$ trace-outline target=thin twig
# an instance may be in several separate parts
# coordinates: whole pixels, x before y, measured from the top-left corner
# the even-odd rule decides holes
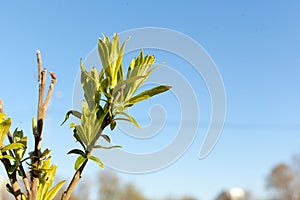
[[[4,112],[3,107],[3,102],[0,98],[0,113],[3,113]]]
[[[47,108],[50,101],[51,96],[53,92],[54,86],[56,82],[56,79],[52,79],[50,84],[46,98],[44,105],[45,108]]]
[[[38,132],[34,133],[33,132],[35,141],[34,148],[32,163],[33,170],[31,172],[31,178],[32,182],[31,189],[31,200],[36,200],[37,198],[37,194],[39,181],[39,177],[40,173],[37,169],[39,165],[41,153],[42,135],[42,134],[44,119],[46,115],[46,111],[51,97],[56,80],[51,76],[52,78],[47,94],[46,100],[44,101],[45,88],[46,84],[46,76],[47,74],[46,69],[42,69],[42,61],[40,53],[40,51],[37,51],[38,76],[39,88],[38,105],[37,120],[37,131]]]
[[[38,49],[36,54],[37,56],[38,70],[38,82],[40,83],[42,68],[42,62],[40,54],[40,52]]]

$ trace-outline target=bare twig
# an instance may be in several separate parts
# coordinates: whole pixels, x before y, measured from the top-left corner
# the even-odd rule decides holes
[[[33,156],[32,163],[33,170],[31,172],[31,178],[32,182],[31,189],[31,200],[36,200],[37,196],[38,187],[39,181],[39,176],[40,172],[37,169],[39,165],[41,153],[42,135],[42,134],[44,119],[46,115],[46,111],[51,97],[56,80],[51,75],[52,79],[47,93],[46,100],[44,101],[45,88],[46,84],[46,76],[47,74],[46,69],[42,69],[42,61],[40,53],[40,51],[37,51],[38,76],[39,88],[38,105],[37,120],[37,133],[33,133],[34,135],[35,140]]]
[[[38,82],[40,83],[42,68],[42,62],[40,54],[40,52],[38,49],[36,54],[37,56],[38,70]]]
[[[0,98],[0,113],[1,113],[5,112],[3,110],[3,102]]]

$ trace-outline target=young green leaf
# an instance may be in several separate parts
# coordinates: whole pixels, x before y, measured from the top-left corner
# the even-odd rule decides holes
[[[21,143],[12,143],[7,145],[1,149],[1,152],[9,151],[10,150],[24,148],[24,145]]]
[[[122,115],[126,117],[127,118],[117,118],[114,120],[123,120],[128,121],[134,124],[136,127],[141,128],[141,126],[139,124],[132,116],[125,112],[119,112],[115,113],[118,115]]]
[[[110,124],[110,129],[113,130],[115,129],[116,125],[116,121],[114,120],[112,120]]]
[[[61,181],[54,186],[51,190],[47,192],[45,199],[46,200],[52,200],[59,191],[62,186],[63,186],[66,181],[64,180],[62,181]]]
[[[102,163],[100,159],[94,156],[89,156],[88,158],[92,160],[97,163],[100,168],[103,169],[104,168],[104,164]]]
[[[74,149],[70,150],[67,154],[76,154],[80,155],[84,157],[86,157],[85,153],[81,150],[79,149]]]
[[[80,155],[75,162],[75,165],[74,168],[76,172],[86,160],[88,158],[81,156],[83,155]]]
[[[8,155],[4,155],[1,159],[6,159],[14,161],[16,160],[13,156],[6,154]]]
[[[126,103],[129,107],[133,105],[138,102],[145,100],[151,97],[159,94],[169,90],[171,87],[172,86],[161,85],[159,86],[158,86],[148,90],[146,90],[135,96],[129,99]]]
[[[97,148],[108,149],[106,150],[111,149],[118,148],[122,148],[122,146],[117,145],[106,147],[107,146],[97,145],[92,148]]]
[[[6,120],[3,120],[1,117],[0,122],[0,147],[4,146],[3,145],[3,142],[5,137],[9,130],[12,122],[11,123],[11,118],[7,118]]]
[[[101,138],[102,137],[109,143],[111,143],[111,140],[109,136],[104,134],[101,134]]]
[[[63,122],[61,123],[61,127],[69,118],[69,117],[71,114],[76,117],[80,119],[81,117],[81,113],[75,110],[71,110],[69,111],[68,111]]]

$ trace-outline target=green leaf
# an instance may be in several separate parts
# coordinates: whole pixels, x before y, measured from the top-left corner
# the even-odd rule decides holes
[[[63,122],[60,124],[63,125],[69,118],[69,117],[71,114],[76,117],[80,119],[81,117],[81,113],[75,110],[71,110],[69,111],[68,111]]]
[[[97,163],[100,168],[103,169],[104,168],[104,164],[102,163],[100,159],[94,156],[90,156],[89,159],[90,159]]]
[[[97,99],[100,96],[96,97],[99,86],[99,75],[96,69],[97,68],[92,68],[91,72],[87,72],[82,63],[82,60],[80,60],[81,76],[81,81],[82,87],[84,91],[84,96],[90,110],[92,110],[95,108]]]
[[[7,145],[1,149],[1,152],[3,152],[15,149],[19,149],[24,148],[24,145],[21,143],[12,143]]]
[[[115,129],[116,125],[116,121],[114,120],[112,120],[110,124],[110,129],[113,130]]]
[[[111,143],[111,140],[109,136],[104,134],[101,134],[101,138],[102,137],[109,143]]]
[[[17,164],[13,164],[15,165],[10,166],[8,170],[8,173],[11,174],[17,169],[19,165]]]
[[[10,184],[8,182],[6,185],[6,190],[10,193],[14,195],[14,192]]]
[[[67,154],[76,154],[80,155],[84,157],[86,157],[85,153],[81,150],[79,149],[74,149],[70,150]]]
[[[41,158],[45,158],[49,156],[51,154],[51,150],[49,149],[45,149],[42,154],[41,157]]]
[[[141,128],[141,126],[139,124],[132,116],[125,112],[118,112],[115,114],[123,115],[127,118],[117,118],[114,120],[123,120],[128,121],[134,124],[136,127]]]
[[[68,126],[71,128],[75,128],[76,126],[76,124],[74,123],[72,123]]]
[[[76,126],[75,129],[73,131],[74,134],[73,135],[75,139],[79,142],[84,149],[86,148],[83,142],[78,134],[76,130]]]
[[[144,79],[147,77],[145,76],[133,76],[135,77],[130,77],[125,80],[123,80],[119,81],[117,85],[115,87],[113,91],[115,91],[112,93],[115,93],[120,90],[123,85],[129,85],[131,83],[136,81],[140,79]]]
[[[45,199],[46,200],[52,200],[59,191],[62,186],[63,186],[66,181],[67,180],[62,180],[64,181],[61,181],[54,186],[51,190],[47,192]]]
[[[82,156],[81,154],[77,159],[75,163],[74,169],[76,170],[74,171],[77,171],[87,159],[87,158]]]
[[[21,195],[21,199],[23,200],[27,200],[26,196],[22,193]]]
[[[164,92],[169,90],[171,87],[172,86],[161,85],[159,86],[158,86],[148,90],[146,90],[135,96],[129,99],[128,102],[126,102],[129,107],[133,105],[138,102],[145,100],[153,96]]]
[[[27,200],[26,196],[22,193],[21,196],[22,200]]]
[[[23,138],[24,138],[24,135],[22,130],[18,131],[18,129],[16,128],[13,133],[13,136],[14,142],[18,142],[19,141]]]
[[[10,160],[15,161],[15,158],[13,156],[9,155],[5,155],[1,158],[5,159],[5,158]]]
[[[95,146],[94,147],[94,148],[98,148],[99,149],[100,148],[109,150],[110,149],[118,148],[122,148],[122,146],[117,145],[106,147],[107,146],[97,145]]]
[[[5,137],[9,130],[12,122],[11,123],[11,118],[9,118],[7,119],[3,121],[2,122],[2,118],[1,120],[0,123],[1,121],[0,126],[0,146],[1,148],[3,146],[3,142]]]
[[[37,121],[35,117],[33,117],[32,120],[32,127],[33,135],[36,136],[37,134]]]

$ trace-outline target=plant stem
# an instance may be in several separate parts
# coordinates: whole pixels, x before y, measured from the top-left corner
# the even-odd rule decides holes
[[[33,132],[35,141],[33,155],[32,164],[33,170],[31,170],[31,179],[32,183],[31,188],[31,200],[36,200],[37,198],[37,194],[39,182],[39,177],[40,173],[38,169],[39,164],[40,160],[41,152],[42,138],[42,134],[44,119],[46,115],[46,111],[56,82],[56,78],[54,79],[51,75],[52,79],[47,93],[46,100],[44,101],[45,88],[46,84],[46,73],[47,73],[46,69],[42,69],[42,62],[40,52],[38,49],[36,56],[37,55],[38,72],[39,92],[38,100],[37,125],[37,131],[38,132],[34,133]]]
[[[19,167],[20,170],[23,175],[23,178],[22,178],[25,188],[27,192],[27,195],[29,199],[30,200],[31,194],[29,181],[23,166],[22,163],[21,163]],[[13,143],[13,138],[10,131],[9,131],[7,135],[10,143]]]
[[[11,166],[11,164],[9,160],[7,159],[1,159],[2,162],[4,166],[8,176],[9,180],[11,184],[12,189],[16,200],[21,200],[21,195],[22,195],[19,184],[17,179],[17,175],[15,170],[12,174],[9,174],[9,170]],[[0,113],[3,113],[4,111],[3,101],[0,98]],[[8,136],[10,143],[14,143],[13,142],[10,132],[8,132]],[[4,152],[3,155],[6,155],[6,152]]]
[[[4,166],[8,176],[9,180],[10,181],[13,192],[14,195],[16,200],[21,200],[21,197],[22,193],[20,187],[18,183],[16,171],[15,171],[11,174],[9,174],[9,170],[11,166],[11,164],[9,160],[7,159],[1,159],[2,162]],[[3,153],[3,155],[6,155],[6,153]]]
[[[81,175],[88,161],[88,159],[86,159],[79,169],[76,171],[73,177],[66,190],[62,195],[61,200],[69,200],[73,191],[78,183],[81,177]],[[110,118],[111,120],[109,113],[104,117],[104,119],[101,125],[100,131],[102,134],[102,132],[105,128],[106,127],[110,124]],[[108,106],[109,108],[109,103]],[[100,138],[100,133],[99,136]]]
[[[76,171],[67,189],[62,195],[62,196],[61,200],[68,200],[71,196],[72,193],[75,188],[81,177],[81,175],[88,161],[88,159],[86,159],[79,169]]]

